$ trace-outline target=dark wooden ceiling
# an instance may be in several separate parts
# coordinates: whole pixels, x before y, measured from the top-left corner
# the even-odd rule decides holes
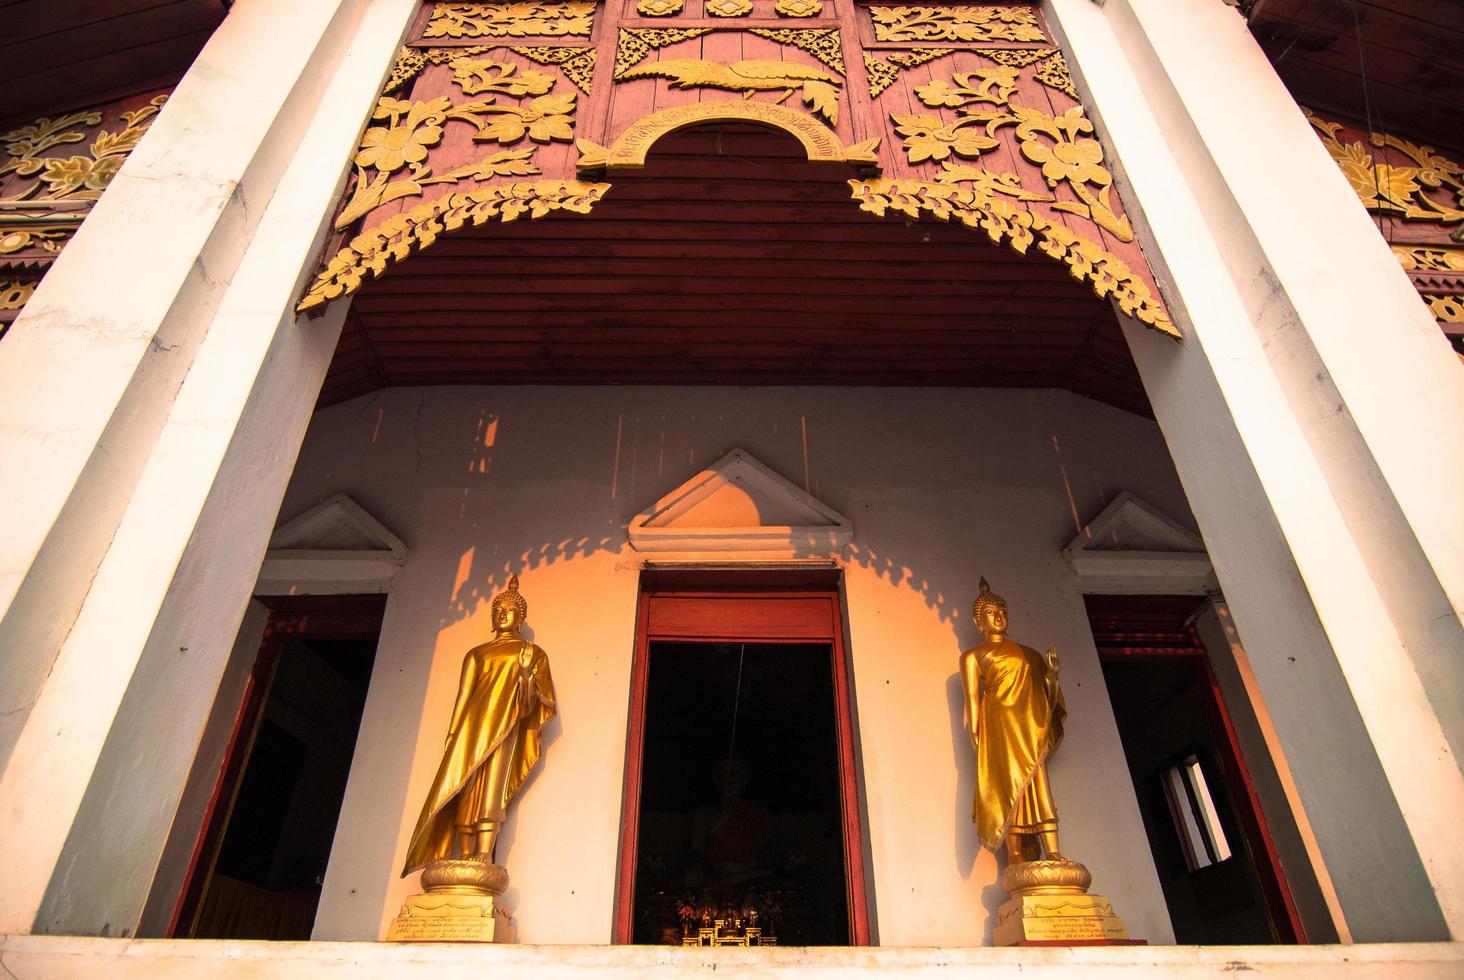
[[[1250,28],[1297,101],[1325,115],[1372,123],[1373,128],[1409,136],[1439,148],[1464,149],[1464,0],[1259,0],[1248,6]]]
[[[179,80],[227,12],[232,0],[0,0],[0,65],[4,65],[4,84],[0,88],[0,128],[169,86]]]
[[[644,172],[611,177],[612,189],[589,216],[562,215],[461,230],[393,268],[359,292],[321,397],[326,405],[390,385],[467,384],[547,384],[924,385],[1062,387],[1144,415],[1150,410],[1112,308],[1058,263],[1037,255],[1021,256],[964,227],[872,217],[857,210],[846,181],[854,174],[841,166],[808,163],[793,139],[763,129],[724,124],[669,136],[659,143]]]

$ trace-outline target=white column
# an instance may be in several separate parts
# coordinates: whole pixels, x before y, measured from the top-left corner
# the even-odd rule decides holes
[[[342,303],[317,320],[297,320],[292,309],[314,268],[352,149],[417,4],[412,0],[240,0],[205,50],[131,162],[36,295],[41,302],[15,325],[23,345],[0,356],[11,375],[30,373],[6,416],[20,420],[17,450],[28,462],[3,478],[36,479],[0,534],[23,533],[23,548],[9,549],[8,641],[20,640],[48,661],[0,780],[7,831],[0,840],[0,932],[50,931],[126,935],[134,931],[344,316]],[[58,601],[50,611],[27,596],[53,578]],[[60,421],[46,416],[59,403],[74,406]],[[60,432],[52,452],[45,433]]]
[[[1464,781],[1459,768],[1464,708],[1464,514],[1448,492],[1464,482],[1464,445],[1438,420],[1464,418],[1464,373],[1354,196],[1249,34],[1238,12],[1218,0],[1048,0],[1050,11],[1115,161],[1145,249],[1186,338],[1180,344],[1126,325],[1129,342],[1265,697],[1341,908],[1340,932],[1361,940],[1464,937]]]

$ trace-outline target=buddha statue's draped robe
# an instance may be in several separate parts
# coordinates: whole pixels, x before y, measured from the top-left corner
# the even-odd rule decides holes
[[[1056,674],[1042,654],[1008,639],[969,650],[960,661],[967,692],[977,690],[969,671],[977,671],[980,683],[980,695],[967,709],[976,716],[968,719],[976,744],[976,790],[972,816],[982,843],[993,849],[999,848],[1009,832],[1030,833],[1056,829],[1056,815],[1043,766],[1062,739],[1066,705]]]
[[[499,815],[518,792],[540,758],[542,726],[556,715],[555,697],[547,656],[541,648],[515,637],[496,639],[470,650],[465,657],[458,698],[463,707],[455,715],[440,764],[409,845],[403,876],[433,861],[452,857],[457,800],[497,753],[506,753],[507,777],[501,800],[483,799],[478,819]]]

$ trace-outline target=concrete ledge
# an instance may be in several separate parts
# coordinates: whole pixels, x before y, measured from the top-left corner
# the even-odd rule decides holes
[[[1464,944],[1381,944],[1342,946],[1265,947],[905,948],[840,948],[688,949],[638,946],[447,946],[371,943],[323,943],[180,940],[133,940],[16,935],[0,937],[0,975],[18,980],[104,976],[112,980],[168,980],[172,978],[264,978],[309,976],[312,980],[380,978],[438,978],[451,972],[511,971],[499,975],[613,980],[715,973],[718,978],[806,977],[944,973],[952,976],[980,969],[983,979],[1066,980],[1079,968],[1085,980],[1135,980],[1144,976],[1169,980],[1233,980],[1238,974],[1320,980],[1339,976],[1384,980],[1407,978],[1454,978],[1464,975]]]

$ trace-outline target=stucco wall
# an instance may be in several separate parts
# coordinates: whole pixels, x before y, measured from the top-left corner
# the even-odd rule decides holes
[[[973,945],[990,942],[993,911],[1002,900],[994,857],[980,848],[969,816],[974,780],[955,678],[958,653],[978,640],[968,614],[982,574],[1011,601],[1012,635],[1031,646],[1058,646],[1070,711],[1066,742],[1052,767],[1067,853],[1085,862],[1137,938],[1173,941],[1079,595],[1058,554],[1079,525],[1125,488],[1188,525],[1190,514],[1155,424],[1064,392],[950,389],[518,388],[443,387],[384,391],[317,413],[281,512],[284,521],[337,492],[346,492],[406,541],[410,558],[392,587],[372,683],[316,926],[316,939],[377,939],[416,879],[397,879],[412,824],[436,766],[464,651],[488,636],[487,601],[514,571],[530,604],[530,636],[551,656],[561,715],[548,729],[544,764],[523,792],[498,849],[514,881],[507,895],[524,943],[599,943],[611,937],[638,567],[624,535],[629,518],[733,447],[742,447],[852,520],[855,537],[844,558],[852,679],[866,803],[875,935],[883,945]]]

